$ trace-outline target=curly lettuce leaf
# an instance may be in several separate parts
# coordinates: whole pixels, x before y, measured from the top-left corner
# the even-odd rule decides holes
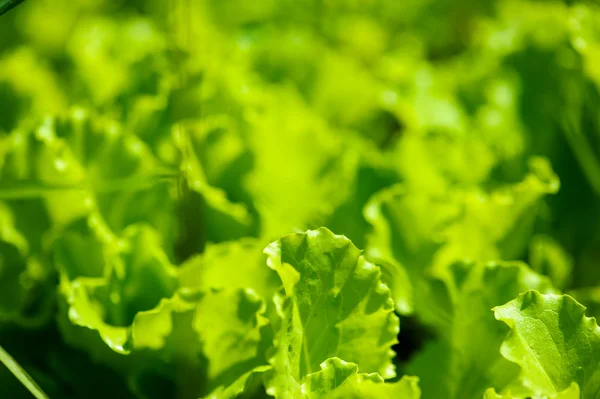
[[[302,386],[302,392],[307,399],[332,399],[336,398],[375,399],[416,399],[420,398],[420,390],[418,384],[419,378],[404,376],[400,381],[386,383],[381,376],[376,373],[368,374],[358,373],[359,367],[355,364],[346,362],[334,356],[320,364],[321,370],[306,376],[306,380]]]
[[[438,194],[446,192],[449,188],[456,184],[463,185],[474,185],[485,181],[496,161],[494,152],[489,148],[479,135],[439,134],[427,134],[409,131],[398,143],[395,152],[397,160],[394,164],[398,169],[403,178],[404,184],[412,191],[423,191]],[[459,109],[454,101],[431,98],[427,101],[417,101],[417,107],[427,108],[417,112],[432,114],[431,107],[439,107],[441,113],[448,114],[448,120],[441,123],[451,125],[465,123],[463,114],[458,118]],[[429,118],[423,118],[426,123],[430,123]],[[454,117],[461,121],[454,121]],[[441,122],[430,122],[435,124]]]
[[[217,391],[225,391],[238,388],[231,387],[242,384],[239,380],[241,374],[243,380],[252,376],[247,373],[256,373],[268,366],[265,354],[272,341],[266,333],[268,320],[265,316],[266,303],[251,290],[245,289],[232,292],[207,292],[197,304],[194,316],[193,327],[202,342],[203,353],[208,361],[208,377],[211,385],[217,387]]]
[[[575,383],[572,383],[568,388],[558,393],[545,396],[536,396],[536,398],[545,399],[581,399],[579,386]],[[483,399],[515,399],[522,398],[519,396],[513,396],[510,392],[498,394],[494,388],[488,388],[484,394]]]
[[[255,222],[247,206],[243,203],[231,201],[223,189],[211,185],[205,172],[205,166],[194,148],[192,138],[189,133],[189,128],[179,125],[173,130],[173,140],[181,154],[182,162],[180,166],[185,180],[180,187],[181,202],[179,206],[183,221],[178,244],[181,258],[185,259],[202,251],[207,242],[222,242],[253,235],[255,228]]]
[[[169,261],[162,247],[161,239],[155,230],[146,225],[131,225],[119,236],[112,234],[97,214],[93,219],[74,225],[57,240],[55,256],[61,275],[60,289],[64,300],[63,318],[58,321],[67,342],[90,351],[95,358],[122,370],[139,382],[148,372],[138,367],[124,371],[142,361],[169,361],[198,373],[206,384],[200,395],[210,391],[214,397],[224,398],[255,390],[263,372],[269,368],[266,355],[274,340],[265,314],[266,308],[265,301],[250,288],[241,288],[236,285],[247,286],[242,279],[227,285],[222,273],[220,258],[214,256],[229,248],[226,244],[215,245],[213,253],[203,258],[200,264],[182,273],[184,279]],[[246,262],[249,267],[262,267],[268,271],[262,253],[254,241],[248,241],[246,246],[232,246],[231,258]],[[130,360],[119,360],[106,349],[117,353],[129,355]],[[208,280],[203,279],[201,273],[205,264],[215,269],[206,273]],[[246,259],[246,255],[252,255],[253,259]]]
[[[600,391],[600,330],[595,319],[586,317],[584,307],[568,295],[542,294],[533,290],[521,294],[515,299],[501,306],[494,308],[496,318],[509,326],[510,331],[501,348],[501,353],[505,358],[521,367],[520,382],[535,395],[554,395],[569,388],[575,382],[581,389],[581,398],[597,398]]]
[[[56,117],[47,117],[34,131],[18,130],[9,136],[0,173],[3,177],[0,187],[0,194],[10,199],[40,198],[44,200],[50,220],[56,225],[66,225],[99,209],[112,230],[119,233],[129,224],[145,221],[160,229],[167,240],[174,240],[176,229],[174,184],[166,184],[175,181],[173,172],[163,166],[140,139],[123,131],[120,124],[109,118],[96,115],[81,107],[73,107],[69,112]],[[63,206],[68,201],[69,207]]]
[[[207,183],[224,191],[232,202],[241,202],[251,207],[251,199],[244,189],[243,183],[253,166],[254,160],[251,151],[239,130],[239,123],[232,117],[226,114],[208,115],[201,120],[186,121],[184,124],[190,137],[190,141]]]
[[[118,237],[103,235],[99,221],[92,219],[91,232],[66,235],[57,246],[56,261],[61,273],[60,292],[66,300],[68,320],[74,325],[83,327],[97,332],[105,343],[112,349],[121,353],[128,353],[137,341],[129,342],[130,329],[140,312],[148,311],[159,305],[162,298],[169,298],[174,294],[177,284],[175,269],[161,248],[161,239],[155,230],[145,225],[133,225],[125,230],[123,237]],[[140,339],[138,346],[156,347],[156,339]],[[66,334],[78,338],[77,330],[63,325]],[[86,264],[93,266],[88,270],[82,268],[81,261],[83,256],[90,258]]]
[[[271,367],[266,365],[257,367],[250,371],[243,374],[228,386],[220,386],[208,395],[203,398],[208,399],[231,399],[240,397],[244,397],[257,391],[259,386],[263,385],[263,378],[265,374],[271,371]]]
[[[365,140],[357,140],[353,147],[360,148],[361,153],[355,174],[350,184],[351,190],[343,201],[335,207],[332,214],[327,217],[323,225],[331,230],[344,235],[360,248],[365,248],[370,225],[362,211],[373,195],[385,188],[394,185],[400,178],[391,165],[390,159],[382,155],[372,144]]]
[[[272,336],[269,332],[268,320],[264,317],[265,302],[249,289],[228,291],[214,290],[192,294],[179,292],[175,296],[161,300],[160,305],[150,311],[138,312],[131,327],[132,355],[139,354],[141,349],[151,349],[162,357],[175,361],[187,358],[187,367],[193,366],[192,371],[198,374],[196,380],[202,376],[202,388],[199,392],[204,395],[208,392],[207,398],[232,398],[255,392],[262,383],[263,374],[270,369],[265,355],[272,344]]]
[[[495,321],[491,309],[513,298],[525,290],[534,289],[549,293],[555,292],[548,278],[534,273],[524,264],[516,262],[494,262],[471,265],[457,264],[453,266],[453,283],[450,288],[452,304],[451,314],[447,329],[441,333],[441,341],[427,347],[411,361],[408,370],[421,378],[424,397],[440,397],[453,398],[478,397],[490,386],[501,388],[509,387],[518,375],[518,369],[500,355],[500,347],[506,335],[506,329]]]
[[[265,300],[270,299],[282,283],[274,271],[266,267],[266,257],[263,252],[264,247],[259,240],[248,238],[240,240],[208,245],[203,253],[192,258],[182,264],[178,271],[180,289],[195,291],[193,290],[207,291],[213,289],[230,291],[249,288]]]
[[[398,319],[393,312],[393,303],[389,289],[381,281],[381,272],[378,267],[367,261],[358,249],[345,237],[336,235],[324,228],[303,233],[287,235],[267,246],[268,265],[278,273],[283,283],[285,297],[279,300],[278,307],[281,319],[279,330],[276,334],[276,352],[270,361],[273,366],[275,375],[268,384],[268,392],[277,397],[289,397],[300,390],[300,386],[305,376],[317,370],[321,363],[331,357],[339,357],[357,364],[362,370],[379,373],[383,378],[391,378],[396,374],[390,360],[394,353],[391,349],[399,330]]]
[[[525,249],[544,196],[558,189],[558,180],[545,160],[535,157],[531,162],[531,172],[520,182],[490,191],[475,188],[458,190],[454,189],[442,194],[410,191],[401,184],[385,189],[374,195],[365,208],[365,217],[373,227],[372,233],[368,236],[367,257],[392,270],[385,274],[396,275],[408,274],[418,299],[407,297],[407,290],[394,291],[395,302],[400,303],[413,303],[428,321],[444,331],[444,322],[431,313],[431,290],[440,291],[427,281],[431,275],[447,286],[452,279],[450,266],[456,262],[465,261],[483,261],[518,258]],[[442,297],[447,294],[438,292]]]

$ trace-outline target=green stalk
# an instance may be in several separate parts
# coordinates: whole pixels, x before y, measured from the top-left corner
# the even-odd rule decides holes
[[[0,345],[0,363],[3,363],[9,370],[30,392],[36,399],[50,399],[35,382],[31,377],[15,360],[12,356],[10,356]]]
[[[4,14],[24,1],[25,0],[0,0],[0,15]]]

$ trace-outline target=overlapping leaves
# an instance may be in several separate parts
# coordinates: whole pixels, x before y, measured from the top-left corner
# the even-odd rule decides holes
[[[595,398],[598,393],[598,327],[577,302],[557,291],[563,288],[597,312],[597,245],[598,139],[598,7],[552,1],[465,2],[453,8],[443,2],[347,1],[279,3],[275,2],[115,2],[33,2],[16,10],[14,23],[0,24],[0,44],[16,41],[0,51],[0,252],[0,331],[15,322],[22,328],[48,328],[56,314],[62,340],[122,375],[130,392],[141,397],[170,396],[225,398],[266,393],[281,398],[417,398],[441,398],[500,397]],[[398,315],[417,331],[418,339],[398,341]],[[557,197],[557,170],[565,188]]]

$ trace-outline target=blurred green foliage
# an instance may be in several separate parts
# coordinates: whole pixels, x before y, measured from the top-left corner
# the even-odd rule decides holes
[[[592,1],[308,0],[30,0],[0,17],[0,342],[52,398],[168,398],[289,396],[301,381],[312,397],[347,397],[356,386],[365,386],[364,397],[416,397],[416,381],[406,377],[394,384],[361,373],[379,373],[385,378],[418,375],[423,398],[477,398],[497,392],[553,397],[544,384],[525,384],[517,366],[500,349],[508,330],[490,311],[532,288],[548,295],[567,293],[588,307],[587,315],[600,317],[600,5]],[[350,275],[364,266],[352,245],[323,229],[299,234],[322,226],[351,240],[382,273],[355,289],[360,299],[382,279],[402,325],[392,361],[373,362],[365,348],[330,353],[316,343],[310,354],[323,354],[322,370],[297,368],[278,345],[298,343],[284,331],[298,329],[295,312],[310,312],[311,287],[324,283],[303,269],[304,262],[317,262],[328,273],[326,258],[343,251]],[[0,397],[20,399],[29,395],[7,371],[0,369]],[[290,232],[298,235],[283,237],[280,257],[293,256],[272,271],[262,248]],[[569,389],[594,397],[587,379],[560,382]],[[359,312],[338,323],[358,326],[369,316]],[[349,382],[343,388],[329,385],[332,373],[342,373]],[[555,297],[530,295],[544,307],[557,308]],[[371,304],[374,318],[393,314],[389,307]],[[295,241],[314,239],[314,246],[302,253]],[[385,327],[373,321],[362,342]],[[321,332],[306,329],[307,339]],[[337,329],[323,320],[322,329]]]

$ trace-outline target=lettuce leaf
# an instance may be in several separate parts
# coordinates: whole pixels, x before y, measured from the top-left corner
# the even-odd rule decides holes
[[[356,364],[346,362],[335,357],[327,360],[321,364],[321,370],[308,375],[302,389],[307,398],[313,399],[336,398],[375,398],[388,399],[397,398],[416,399],[420,398],[420,390],[418,386],[418,378],[405,376],[399,381],[386,383],[381,376],[375,373],[370,374],[358,373],[358,368]]]
[[[430,345],[413,359],[409,365],[409,370],[420,377],[422,382],[423,395],[427,397],[446,397],[451,398],[480,397],[489,386],[504,388],[512,385],[518,373],[518,369],[500,355],[500,347],[506,335],[506,329],[499,325],[493,316],[492,308],[513,298],[523,291],[530,289],[535,289],[548,293],[556,292],[548,279],[533,272],[525,264],[516,262],[490,262],[473,265],[457,264],[453,266],[453,283],[449,290],[452,303],[447,330],[442,332],[440,342]]]
[[[268,383],[267,393],[279,397],[289,397],[299,390],[306,375],[315,372],[321,363],[331,357],[337,357],[356,363],[362,370],[379,373],[383,378],[395,377],[394,367],[390,360],[394,353],[391,349],[399,330],[398,319],[393,312],[393,303],[389,289],[380,281],[381,273],[378,267],[367,261],[347,238],[335,235],[325,228],[289,235],[267,246],[268,265],[280,275],[285,291],[285,297],[280,299],[278,305],[281,322],[275,337],[275,353],[270,361],[275,373]]]
[[[501,353],[505,358],[521,367],[520,379],[523,385],[535,395],[553,395],[567,389],[575,382],[580,388],[582,398],[595,398],[600,390],[599,370],[600,342],[600,330],[594,318],[584,317],[585,307],[567,295],[543,294],[533,290],[522,293],[515,299],[494,309],[496,318],[510,327],[510,331],[501,348]]]

